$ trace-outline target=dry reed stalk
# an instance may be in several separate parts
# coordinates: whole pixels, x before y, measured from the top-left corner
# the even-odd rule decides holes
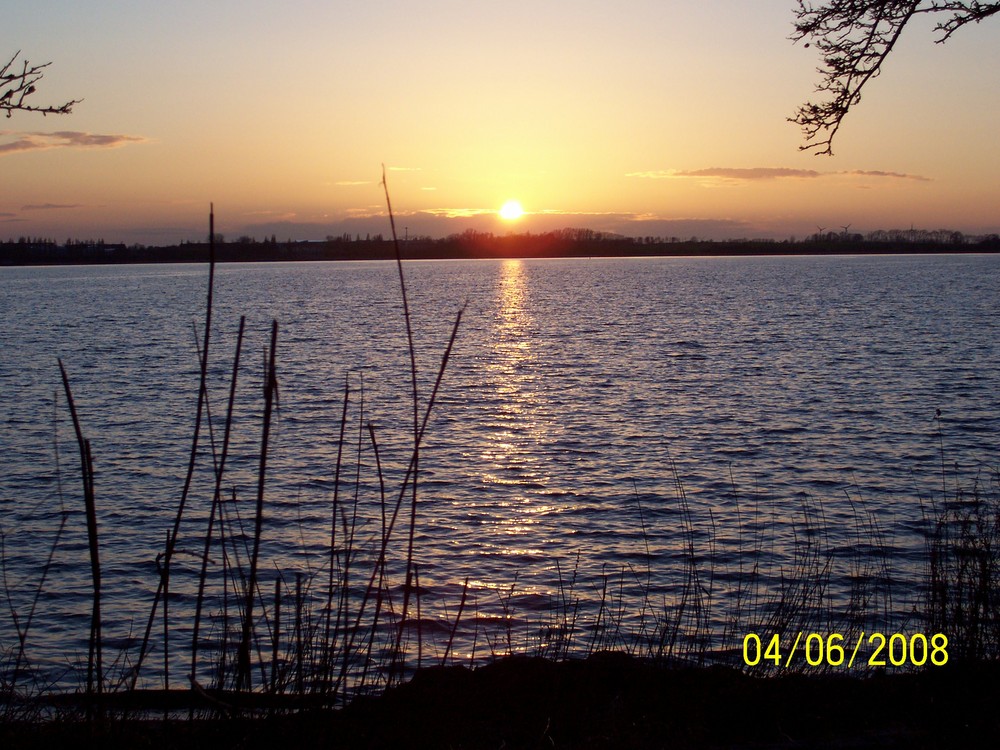
[[[341,507],[341,517],[344,542],[344,562],[342,576],[340,609],[343,614],[342,629],[345,633],[349,625],[350,611],[351,576],[355,559],[359,553],[356,549],[356,535],[359,509],[360,505],[361,477],[363,464],[365,424],[364,418],[365,402],[364,382],[362,377],[359,390],[359,407],[358,429],[355,447],[355,464],[354,491],[352,495],[349,521],[346,513]],[[343,667],[346,667],[350,659],[349,649],[345,650]],[[359,617],[364,613],[359,610]]]
[[[414,447],[390,521],[383,534],[377,559],[384,560],[392,533],[408,489],[411,490],[411,508],[407,552],[406,579],[403,591],[404,600],[389,672],[389,681],[402,672],[401,654],[402,640],[412,585],[413,547],[417,499],[416,484],[419,459],[419,450],[458,331],[464,307],[458,313],[421,420],[419,416],[416,383],[416,367],[409,312],[398,242],[383,164],[383,184],[392,228],[403,297],[410,353],[414,411]],[[334,695],[346,677],[347,656],[351,651],[376,578],[380,575],[380,565],[376,565],[373,569],[348,640],[345,644],[341,675],[334,689]]]
[[[170,570],[165,563],[166,554],[163,555],[164,564],[160,571],[162,586],[162,595],[163,605],[162,609],[163,629],[163,653],[164,675],[164,689],[169,689],[169,618],[168,614],[169,596]],[[166,533],[166,540],[165,549],[171,549],[171,533],[169,528]]]
[[[334,479],[334,495],[332,505],[330,541],[328,586],[326,604],[324,641],[325,653],[322,686],[324,694],[329,690],[333,664],[333,656],[336,651],[336,633],[331,638],[331,632],[335,574],[338,556],[336,544],[337,519],[341,470],[350,391],[348,379],[345,375],[343,404],[340,423]],[[338,628],[339,626],[339,610],[338,612]]]
[[[734,507],[736,516],[738,547],[741,552],[738,556],[738,573],[735,597],[735,605],[725,625],[722,638],[722,643],[724,648],[730,643],[741,640],[739,629],[740,624],[743,620],[743,615],[747,593],[747,585],[742,551],[744,547],[744,535],[745,531],[741,508],[740,498],[731,466],[730,465],[729,475]]]
[[[426,405],[417,435],[417,446],[421,442],[426,431],[427,425],[437,397],[447,364],[450,358],[465,307],[463,306],[456,316],[447,345],[437,372],[436,378]],[[400,488],[393,511],[380,544],[379,559],[385,559],[388,545],[411,480],[416,469],[417,458],[415,452],[411,457]],[[360,616],[368,599],[378,571],[374,569],[370,578],[355,625],[355,631],[360,623]],[[397,643],[401,640],[397,636]]]
[[[661,635],[656,655],[657,659],[670,659],[676,655],[675,650],[684,627],[685,614],[694,619],[696,633],[700,623],[701,611],[700,602],[701,590],[695,557],[693,521],[683,485],[676,467],[671,458],[671,473],[675,487],[675,495],[679,502],[685,547],[686,577],[682,590],[681,600],[674,620],[671,625],[665,620],[661,627]],[[689,599],[694,613],[688,615]]]
[[[304,693],[304,646],[303,623],[304,599],[302,576],[301,572],[296,572],[295,603],[295,616],[293,634],[295,644],[296,666],[296,693],[301,697]]]
[[[235,577],[226,544],[226,526],[224,514],[224,506],[220,501],[218,505],[219,515],[219,531],[220,537],[219,544],[222,556],[222,569],[223,592],[221,631],[219,658],[216,668],[216,686],[220,688],[224,687],[227,665],[227,656],[229,652],[230,617],[229,613],[230,587],[231,582],[235,591]],[[236,503],[235,487],[230,495],[234,507]]]
[[[633,571],[633,575],[643,591],[643,603],[640,615],[640,625],[636,645],[642,640],[646,639],[645,631],[647,614],[651,610],[650,593],[652,586],[652,562],[653,558],[651,553],[644,511],[635,482],[633,480],[633,488],[640,521],[640,528],[643,540],[645,571],[645,582],[640,582],[637,572]]]
[[[369,633],[360,681],[360,687],[364,687],[366,681],[374,643],[374,639],[381,616],[386,582],[385,559],[384,555],[380,555],[375,562],[378,572],[378,579],[375,608]],[[380,541],[386,539],[386,497],[384,475],[382,469],[378,444],[373,425],[368,421],[367,427],[376,465],[376,471],[379,482],[380,512],[381,521],[380,534]]]
[[[235,403],[235,398],[245,325],[245,316],[241,316],[239,326],[235,352],[221,453],[215,469],[215,485],[203,550],[196,603],[192,637],[190,681],[193,687],[197,679],[197,666],[199,647],[198,643],[210,552],[214,531],[214,525],[217,513],[221,515],[221,504],[222,480],[228,455]],[[225,571],[222,578],[225,580]]]
[[[270,691],[273,695],[277,693],[277,680],[280,648],[281,626],[281,587],[282,581],[280,576],[275,578],[275,586],[273,612],[273,617],[274,621],[272,633],[272,654],[270,676]]]
[[[593,624],[592,634],[588,648],[588,653],[594,653],[599,642],[603,644],[603,640],[602,631],[605,627],[604,620],[607,597],[608,577],[606,571],[606,565],[602,565],[602,583],[600,591],[600,595],[598,611]]]
[[[160,580],[154,599],[138,656],[134,665],[130,689],[135,689],[143,662],[147,653],[158,606],[164,591],[192,479],[195,467],[202,416],[205,400],[213,301],[214,285],[215,259],[214,206],[210,203],[209,230],[209,273],[200,374],[200,382],[198,391],[195,422],[187,471],[173,525],[164,554]],[[164,687],[169,688],[168,682]],[[167,637],[165,624],[165,638]]]
[[[450,633],[449,639],[441,663],[442,667],[446,666],[447,660],[452,648],[459,624],[467,599],[469,581],[469,577],[465,577],[462,594],[456,618]]]
[[[416,363],[409,309],[400,251],[394,220],[385,172],[385,167],[383,163],[382,180],[389,216],[403,305],[411,370],[411,378],[413,417],[413,436],[414,442],[411,462],[413,467],[411,494],[411,508],[407,548],[405,581],[403,595],[403,602],[393,662],[393,667],[390,671],[390,680],[400,651],[404,628],[407,616],[412,582],[412,573],[418,493],[419,438],[418,434],[419,410]]]
[[[253,549],[250,559],[250,569],[244,608],[242,631],[238,657],[237,689],[251,690],[251,673],[250,655],[253,637],[253,616],[254,600],[257,594],[257,582],[260,546],[263,527],[263,508],[268,449],[273,406],[277,391],[276,364],[276,350],[278,325],[276,319],[272,324],[271,340],[265,377],[264,397],[265,401],[261,446],[259,460],[256,507],[253,541]]]
[[[94,694],[95,672],[96,670],[96,693],[99,697],[103,691],[102,639],[101,628],[101,575],[94,489],[94,474],[90,442],[84,438],[65,368],[60,358],[58,362],[81,457],[81,472],[83,487],[93,590],[92,612],[88,654],[87,696]],[[88,713],[92,709],[88,705]]]

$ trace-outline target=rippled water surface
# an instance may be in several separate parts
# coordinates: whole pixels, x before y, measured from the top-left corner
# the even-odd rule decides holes
[[[760,610],[814,549],[828,562],[830,611],[844,608],[861,549],[874,542],[892,577],[892,610],[870,616],[902,617],[917,603],[925,558],[924,515],[942,493],[996,464],[1000,424],[1000,259],[991,256],[544,260],[405,263],[422,417],[458,311],[465,310],[420,452],[415,554],[426,627],[448,636],[468,577],[468,600],[454,650],[485,653],[505,638],[508,621],[537,636],[532,623],[570,622],[581,641],[611,645],[645,632],[652,611],[677,611],[695,573],[711,648],[721,648],[747,575],[755,570]],[[56,361],[66,367],[95,468],[106,636],[112,647],[143,630],[157,582],[157,561],[183,489],[195,419],[208,268],[183,266],[0,268],[3,355],[0,359],[0,492],[7,588],[22,619],[30,607],[65,507],[69,519],[44,580],[31,632],[37,660],[68,668],[86,657],[90,602],[90,575],[77,450]],[[395,263],[344,263],[224,265],[217,269],[208,386],[212,431],[205,430],[180,535],[171,608],[181,633],[189,626],[197,566],[213,491],[211,439],[220,447],[240,315],[247,319],[224,488],[231,530],[252,527],[259,469],[264,355],[276,319],[278,400],[269,441],[260,578],[269,591],[276,576],[316,583],[326,577],[345,383],[350,390],[338,503],[340,544],[353,527],[358,566],[371,557],[383,520],[372,428],[391,516],[414,441],[406,331]],[[406,530],[392,537],[390,571],[400,607]],[[10,617],[0,620],[3,647],[13,644]],[[397,521],[404,530],[412,507],[407,493]],[[607,635],[607,623],[634,635]]]

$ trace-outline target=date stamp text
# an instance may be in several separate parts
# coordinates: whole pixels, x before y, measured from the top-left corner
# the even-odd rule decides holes
[[[839,633],[826,634],[797,632],[794,637],[771,634],[747,633],[743,639],[743,659],[746,666],[771,665],[780,668],[800,667],[803,663],[811,667],[866,666],[870,667],[943,666],[948,662],[948,637],[942,633],[930,634],[916,633],[908,635],[900,633],[863,632],[849,642]]]

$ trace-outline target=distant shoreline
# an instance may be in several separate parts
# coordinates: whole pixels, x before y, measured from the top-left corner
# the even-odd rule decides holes
[[[1000,239],[992,237],[976,242],[960,242],[846,239],[824,239],[795,242],[739,240],[733,241],[661,240],[657,238],[632,238],[592,236],[568,236],[564,233],[498,236],[469,233],[441,239],[417,238],[399,241],[400,255],[406,260],[434,260],[531,258],[783,256],[969,254],[1000,254]],[[209,242],[153,247],[95,242],[71,242],[61,245],[48,241],[21,240],[0,243],[0,266],[144,264],[208,262],[210,253]],[[396,252],[393,240],[377,236],[373,238],[338,237],[322,241],[257,241],[244,238],[236,242],[216,241],[214,250],[216,262],[265,262],[395,260]]]

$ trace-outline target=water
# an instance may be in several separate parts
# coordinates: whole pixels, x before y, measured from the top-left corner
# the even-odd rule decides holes
[[[942,256],[469,261],[405,263],[416,356],[421,419],[459,308],[464,314],[421,449],[415,551],[427,654],[441,658],[468,577],[469,595],[452,650],[461,656],[559,645],[559,631],[575,649],[655,642],[657,622],[677,618],[713,652],[730,647],[752,623],[764,622],[788,580],[804,576],[811,553],[828,562],[826,600],[810,602],[811,625],[835,627],[849,606],[852,575],[882,571],[882,592],[860,616],[881,628],[902,627],[919,598],[926,557],[924,516],[941,494],[995,465],[1000,412],[1000,257]],[[7,588],[23,623],[65,508],[69,519],[41,591],[29,637],[30,657],[52,683],[73,685],[87,656],[91,594],[78,454],[56,360],[62,358],[94,458],[107,654],[141,637],[157,585],[157,561],[184,485],[195,413],[207,270],[204,266],[0,268],[3,355],[0,359],[0,492]],[[352,601],[358,602],[382,520],[375,456],[365,424],[373,424],[391,514],[412,449],[413,422],[407,342],[396,266],[390,263],[230,264],[217,268],[208,389],[215,444],[221,444],[239,317],[246,314],[246,331],[224,492],[231,532],[252,531],[260,451],[264,351],[276,318],[278,402],[269,445],[260,580],[269,602],[278,574],[292,597],[297,572],[322,624],[336,461],[345,381],[351,390],[339,500],[341,544],[355,513],[343,504],[359,488]],[[201,546],[213,491],[209,437],[204,429],[170,588],[175,644],[189,641]],[[405,496],[389,552],[391,607],[400,612],[410,495]],[[11,617],[0,618],[0,648],[16,645]],[[218,646],[219,623],[203,626]],[[155,661],[147,671],[159,679],[164,665]],[[155,659],[162,659],[162,641],[154,634]],[[222,608],[218,591],[206,611]]]

